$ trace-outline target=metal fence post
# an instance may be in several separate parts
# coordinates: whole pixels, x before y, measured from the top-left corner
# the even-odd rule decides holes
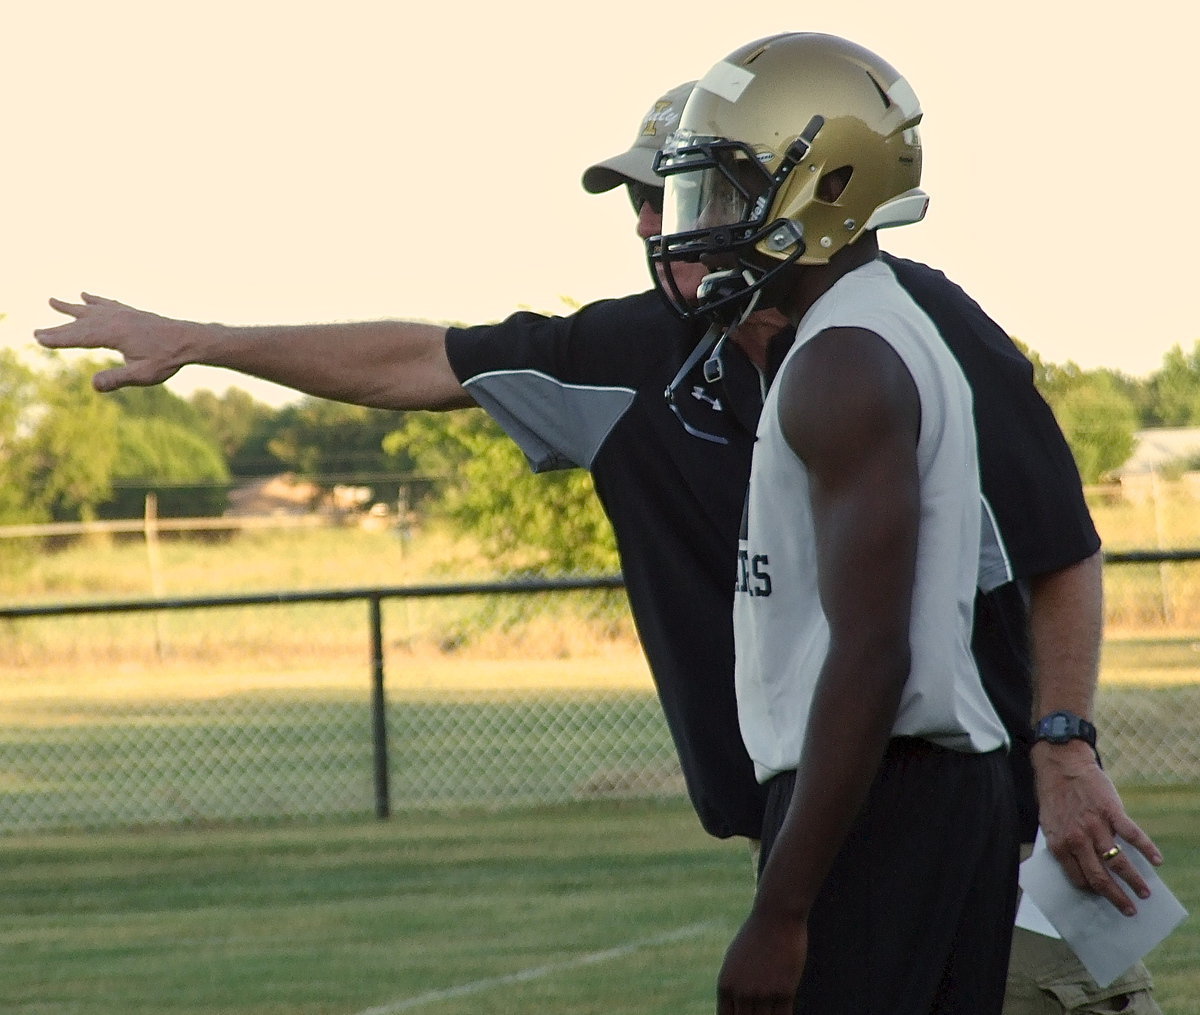
[[[378,819],[385,820],[390,816],[390,800],[386,711],[382,628],[381,596],[375,593],[369,597],[372,670],[372,687],[371,704],[374,760],[375,813]]]

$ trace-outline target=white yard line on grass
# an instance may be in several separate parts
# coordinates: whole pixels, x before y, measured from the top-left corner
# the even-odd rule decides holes
[[[653,937],[631,942],[608,949],[581,955],[565,961],[528,968],[511,974],[474,981],[456,986],[427,992],[360,1011],[355,1015],[393,1015],[445,1000],[482,992],[498,987],[531,981],[559,972],[619,959],[643,950],[699,936],[718,925],[714,920],[687,926]]]

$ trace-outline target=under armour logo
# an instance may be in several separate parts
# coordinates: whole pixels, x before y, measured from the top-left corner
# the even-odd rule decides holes
[[[715,411],[719,412],[723,411],[723,407],[719,399],[709,394],[704,387],[698,385],[693,387],[691,394],[695,399],[707,402]]]

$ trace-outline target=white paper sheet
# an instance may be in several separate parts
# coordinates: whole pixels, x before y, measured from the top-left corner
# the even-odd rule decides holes
[[[1145,900],[1134,898],[1138,911],[1135,917],[1124,917],[1106,898],[1075,888],[1049,850],[1039,830],[1032,855],[1021,865],[1020,884],[1033,909],[1045,918],[1071,947],[1098,985],[1107,986],[1171,933],[1188,914],[1162,881],[1152,865],[1133,847],[1118,837],[1116,841],[1144,878],[1151,891],[1151,897]]]
[[[1015,922],[1015,926],[1052,938],[1061,939],[1061,936],[1047,918],[1036,906],[1027,892],[1022,892],[1019,903]]]

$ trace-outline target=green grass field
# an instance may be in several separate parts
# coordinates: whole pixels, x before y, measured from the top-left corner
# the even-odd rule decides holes
[[[0,841],[5,890],[0,896],[0,1010],[10,1015],[389,1015],[409,1011],[440,1015],[551,1012],[561,1015],[697,1015],[713,1011],[713,982],[720,957],[749,902],[753,880],[745,845],[706,838],[685,802],[584,804],[498,813],[412,814],[384,822],[11,838]],[[1190,910],[1200,907],[1200,790],[1127,792],[1130,810],[1156,838],[1167,857],[1163,877]],[[1191,918],[1147,958],[1165,1015],[1200,1014],[1200,925]]]
[[[659,802],[602,800],[526,809],[398,812],[391,821],[353,820],[225,825],[197,819],[187,828],[0,835],[0,1012],[16,1015],[194,1013],[198,1015],[351,1015],[521,1013],[709,1013],[716,965],[750,898],[752,881],[745,847],[704,837],[686,803],[676,796]],[[295,731],[328,729],[318,774],[365,814],[371,805],[361,707],[368,671],[364,610],[334,605],[9,623],[0,630],[0,739],[39,759],[35,770],[0,770],[0,804],[69,790],[100,810],[108,799],[141,802],[114,759],[120,732],[184,821],[198,791],[242,792],[225,767],[245,753],[253,765],[306,774]],[[402,706],[395,750],[403,773],[419,729],[448,754],[473,756],[445,731],[473,726],[444,716],[447,700],[466,710],[484,693],[493,711],[543,691],[629,692],[648,685],[624,612],[603,601],[534,615],[514,604],[388,603],[385,618],[389,697]],[[1111,568],[1104,698],[1142,728],[1151,713],[1179,733],[1177,754],[1192,764],[1200,677],[1200,566]],[[390,534],[332,531],[255,535],[228,546],[181,542],[163,545],[164,586],[169,595],[417,583],[458,578],[443,544],[404,548]],[[0,551],[0,601],[58,602],[150,595],[144,548],[101,541],[32,557]],[[1200,784],[1168,789],[1125,787],[1125,803],[1165,850],[1164,878],[1191,911],[1200,906]],[[1165,1015],[1200,1015],[1200,927],[1193,918],[1148,958]],[[1149,548],[1142,508],[1125,507],[1097,519],[1110,546]],[[1197,513],[1180,499],[1164,544],[1198,545]],[[266,813],[302,814],[315,803],[313,782],[301,783],[296,806]],[[564,767],[573,788],[592,778],[574,755]],[[258,697],[281,705],[272,719],[251,707]],[[262,799],[247,797],[244,816],[261,816]],[[257,740],[241,748],[247,727]]]

